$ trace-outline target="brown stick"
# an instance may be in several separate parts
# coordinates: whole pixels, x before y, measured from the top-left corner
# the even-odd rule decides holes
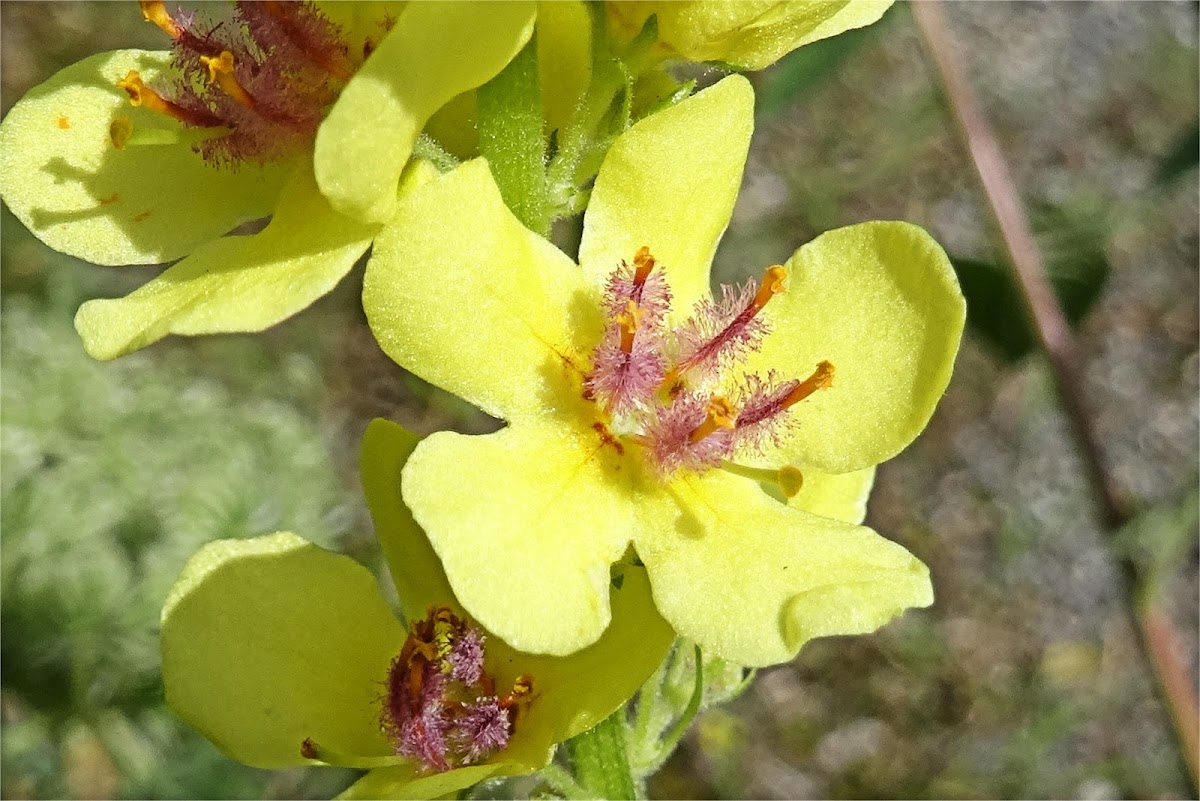
[[[1048,359],[1107,526],[1114,532],[1132,517],[1127,503],[1105,469],[1099,445],[1090,426],[1078,364],[1078,348],[1069,325],[1051,287],[1008,166],[966,78],[963,66],[952,48],[938,0],[921,0],[909,4],[927,50],[933,61],[958,132],[972,162],[1001,235],[1011,271],[1040,346]],[[1200,720],[1195,689],[1180,658],[1179,637],[1170,620],[1150,598],[1139,603],[1140,569],[1131,558],[1117,554],[1124,585],[1124,598],[1143,655],[1151,667],[1158,693],[1173,723],[1183,765],[1200,793],[1200,770],[1197,763],[1200,746]]]

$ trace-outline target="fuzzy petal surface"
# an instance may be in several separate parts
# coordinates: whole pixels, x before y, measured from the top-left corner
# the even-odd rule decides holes
[[[488,637],[487,648],[488,671],[497,678],[499,687],[510,686],[521,673],[533,676],[535,694],[533,702],[521,714],[512,740],[504,751],[494,755],[497,773],[511,774],[535,771],[547,764],[555,744],[594,726],[630,699],[660,663],[674,639],[674,632],[654,608],[645,568],[621,562],[611,583],[612,622],[597,642],[564,658],[518,652],[498,637]],[[405,505],[401,495],[401,471],[420,440],[415,434],[390,421],[375,419],[369,425],[363,439],[361,465],[363,485],[376,530],[396,584],[402,610],[411,619],[423,616],[430,605],[448,605],[461,611],[431,545]],[[396,786],[408,780],[401,769],[388,769],[354,792],[388,782]]]
[[[416,138],[429,118],[452,98],[493,78],[519,52],[532,34],[536,5],[528,2],[461,2],[409,3],[383,41],[349,82],[318,131],[315,148],[315,168],[318,185],[336,209],[364,222],[384,223],[395,211],[397,185]]]
[[[552,132],[564,126],[587,90],[592,71],[591,56],[591,16],[585,4],[579,0],[542,0],[538,5],[536,28],[538,64],[546,133]]]
[[[454,596],[443,570],[424,533],[414,520],[401,495],[401,471],[420,441],[420,437],[403,427],[390,421],[376,418],[368,424],[360,450],[360,475],[366,501],[383,553],[396,586],[401,611],[407,621],[420,620],[431,605],[447,604]]]
[[[802,470],[803,484],[799,492],[788,500],[788,506],[814,515],[831,518],[855,525],[861,524],[865,518],[868,498],[875,478],[875,467],[869,467],[861,470],[840,474],[831,474],[808,468]]]
[[[524,228],[504,204],[484,160],[476,160],[404,194],[396,216],[378,237],[364,277],[363,304],[373,333],[386,353],[402,367],[465,399],[494,416],[515,419],[541,416],[563,405],[565,395],[575,392],[569,380],[580,372],[568,364],[583,347],[598,340],[601,324],[598,307],[577,268],[560,250]]]
[[[116,83],[134,69],[149,83],[169,64],[170,53],[132,50],[96,54],[64,69],[30,91],[12,107],[0,127],[0,196],[19,220],[44,243],[58,251],[103,265],[154,264],[176,259],[245,221],[270,214],[287,171],[283,164],[264,168],[248,165],[236,171],[212,167],[194,152],[182,123],[131,105]],[[109,127],[117,116],[129,119],[137,132],[153,130],[171,143],[113,145]]]
[[[623,555],[634,529],[633,491],[618,462],[591,429],[549,421],[524,421],[487,436],[466,436],[448,432],[434,433],[418,446],[403,471],[403,497],[437,553],[461,604],[478,622],[518,650],[564,656],[596,642],[610,622],[610,565]]]
[[[859,470],[892,457],[910,443],[925,426],[948,383],[964,325],[965,304],[951,265],[941,247],[921,228],[904,222],[869,222],[827,232],[800,248],[785,265],[789,269],[788,290],[769,301],[762,314],[772,327],[759,352],[752,356],[746,369],[764,375],[771,369],[786,378],[805,378],[824,359],[835,367],[832,386],[818,391],[788,410],[796,425],[782,452],[782,461],[836,473]]]
[[[645,505],[636,547],[648,570],[657,607],[680,635],[696,641],[705,652],[737,664],[762,666],[789,661],[805,642],[815,637],[872,632],[908,607],[928,606],[933,600],[927,568],[903,548],[868,529],[802,512],[771,499],[752,481],[715,470],[704,475],[684,477],[672,483],[672,501]]]
[[[403,643],[405,633],[380,595],[373,575],[348,557],[330,553],[288,532],[247,540],[221,540],[208,544],[190,559],[167,600],[162,613],[162,659],[166,699],[173,710],[230,756],[253,767],[274,768],[307,764],[298,749],[308,736],[331,750],[366,756],[386,756],[392,748],[379,729],[379,694],[390,663]]]
[[[278,210],[266,228],[255,235],[226,237],[207,244],[124,298],[95,300],[82,304],[74,321],[89,354],[103,360],[115,358],[155,342],[168,334],[187,335],[260,331],[304,309],[333,288],[368,247],[379,226],[360,224],[335,212],[319,192],[306,165],[299,169],[282,193]]]
[[[718,243],[727,226],[738,193],[753,125],[753,91],[747,79],[734,75],[665,110],[640,120],[615,141],[598,174],[586,214],[579,261],[588,280],[599,288],[622,260],[630,262],[640,247],[648,246],[673,291],[672,316],[679,319],[689,317],[694,302],[709,296],[709,268]]]
[[[659,39],[667,47],[687,60],[721,62],[746,70],[758,70],[770,65],[787,53],[803,45],[876,22],[891,4],[892,0],[719,0],[627,2],[609,0],[606,7],[619,26],[629,33],[635,33],[652,13],[657,16]]]

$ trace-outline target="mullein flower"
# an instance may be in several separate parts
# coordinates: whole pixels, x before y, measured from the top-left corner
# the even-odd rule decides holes
[[[894,0],[606,0],[605,8],[611,26],[618,37],[633,38],[652,15],[656,18],[658,47],[666,57],[702,62],[717,62],[744,70],[763,69],[798,47],[876,22]]]
[[[378,536],[398,593],[402,623],[384,601],[373,575],[348,557],[332,554],[290,533],[210,543],[191,558],[164,605],[162,620],[163,677],[167,701],[175,711],[231,757],[262,768],[325,764],[371,769],[344,797],[440,797],[492,776],[533,772],[547,765],[557,743],[591,727],[625,703],[657,667],[673,640],[672,630],[652,608],[645,568],[624,562],[613,572],[615,623],[595,645],[567,658],[523,654],[481,628],[460,607],[430,546],[401,500],[399,476],[418,439],[397,425],[377,419],[369,427],[362,446],[362,480]]]
[[[610,623],[609,569],[632,546],[648,573],[656,606],[677,632],[731,663],[760,666],[787,660],[811,637],[872,631],[904,609],[932,602],[928,570],[904,549],[859,525],[874,465],[898,453],[923,429],[948,382],[964,321],[964,302],[945,253],[923,230],[905,223],[876,221],[828,232],[765,272],[763,280],[711,297],[708,266],[733,209],[752,128],[753,94],[746,79],[733,76],[672,107],[639,121],[616,141],[599,171],[585,219],[578,266],[551,244],[523,228],[504,206],[485,163],[477,159],[443,176],[417,175],[396,216],[378,239],[364,279],[364,307],[380,345],[397,363],[508,422],[508,428],[482,437],[438,432],[422,442],[404,469],[404,499],[427,534],[464,609],[486,628],[522,650],[567,655],[596,641]]]
[[[93,56],[61,71],[17,102],[0,126],[0,194],[13,213],[41,240],[56,250],[100,264],[154,264],[184,258],[128,297],[84,303],[75,321],[89,354],[107,360],[144,346],[166,335],[261,330],[305,308],[335,285],[362,255],[394,206],[398,183],[422,126],[448,100],[491,79],[530,38],[535,7],[529,3],[370,4],[239,2],[227,7],[202,4],[192,13],[173,12],[159,0],[143,0],[143,14],[170,38],[170,51],[123,50]],[[224,237],[244,222],[271,216],[259,233]]]

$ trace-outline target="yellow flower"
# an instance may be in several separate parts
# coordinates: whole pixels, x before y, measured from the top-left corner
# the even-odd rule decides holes
[[[871,631],[907,607],[928,605],[933,597],[926,568],[905,550],[859,525],[874,465],[895,455],[922,430],[948,382],[964,321],[964,302],[945,253],[924,231],[906,223],[867,223],[826,233],[768,271],[762,289],[752,286],[714,301],[709,291],[709,265],[736,198],[752,127],[753,94],[745,78],[734,76],[631,127],[613,146],[600,170],[585,219],[578,267],[553,245],[521,227],[502,202],[484,161],[473,161],[444,176],[415,176],[392,223],[379,236],[365,277],[364,306],[376,338],[397,363],[508,422],[508,428],[484,437],[438,432],[420,443],[404,471],[404,499],[429,538],[463,607],[480,623],[521,650],[567,655],[597,640],[610,622],[609,573],[631,546],[647,568],[656,606],[677,632],[732,663],[763,665],[787,660],[811,637]],[[764,491],[759,481],[792,498],[786,504]]]
[[[532,34],[536,7],[531,3],[284,3],[207,4],[193,15],[170,14],[162,2],[144,0],[143,11],[171,39],[172,51],[123,50],[91,56],[59,72],[16,102],[0,126],[0,194],[15,216],[50,248],[103,265],[177,263],[125,298],[88,301],[75,320],[89,354],[109,360],[172,334],[260,331],[298,312],[332,289],[364,252],[395,206],[397,185],[424,123],[452,98],[491,79],[521,50]],[[271,216],[269,225],[250,235],[224,236],[242,223]]]
[[[593,727],[626,702],[661,662],[674,636],[650,604],[646,570],[627,564],[614,586],[615,622],[595,645],[568,658],[522,654],[494,637],[483,635],[465,619],[425,538],[400,499],[400,472],[418,437],[389,422],[377,419],[369,426],[362,446],[362,480],[377,534],[396,586],[403,621],[397,619],[380,593],[375,576],[348,557],[328,552],[290,533],[208,543],[190,559],[165,602],[162,617],[163,678],[167,703],[230,757],[256,767],[277,768],[318,763],[372,769],[342,796],[348,798],[433,798],[451,794],[491,776],[529,773],[547,766],[557,743]],[[475,727],[481,717],[492,726]]]

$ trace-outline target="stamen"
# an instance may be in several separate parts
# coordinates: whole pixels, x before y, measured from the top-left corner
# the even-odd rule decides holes
[[[639,288],[643,285],[656,263],[647,246],[642,246],[636,253],[634,259],[635,272],[633,280],[635,287]]]
[[[775,294],[779,294],[786,291],[788,274],[785,267],[781,265],[774,265],[765,271],[762,283],[751,304],[750,309],[751,315],[757,314]]]
[[[285,34],[299,50],[316,64],[340,80],[347,81],[353,76],[353,70],[344,54],[321,47],[310,39],[296,22],[294,4],[281,2],[277,0],[264,0],[261,7],[283,30]]]
[[[392,662],[386,683],[387,693],[381,715],[382,729],[392,738],[396,753],[418,761],[427,769],[441,771],[480,760],[506,745],[514,729],[520,705],[529,699],[533,679],[522,675],[503,701],[496,696],[494,679],[484,669],[485,634],[445,606],[431,606],[425,618],[413,622],[401,652]],[[306,741],[304,756],[330,761],[313,743]]]
[[[189,109],[167,100],[144,84],[137,70],[130,70],[126,77],[117,82],[117,86],[126,92],[132,106],[141,106],[181,121],[187,124],[204,127],[217,127],[222,125],[221,121],[214,116],[197,110]]]
[[[530,700],[533,689],[533,677],[528,674],[521,674],[515,680],[512,690],[505,696],[499,700],[499,704],[502,709],[515,711]]]
[[[806,379],[794,387],[782,400],[780,410],[785,409],[806,398],[818,390],[827,388],[832,385],[835,368],[833,364],[823,360],[817,366],[813,373]]]
[[[695,444],[719,429],[733,430],[736,425],[736,410],[728,400],[721,396],[715,396],[708,401],[705,407],[706,419],[691,432],[690,441]]]
[[[153,23],[173,39],[178,39],[183,32],[182,28],[175,22],[166,9],[165,4],[162,0],[139,0],[139,5],[145,20]]]
[[[755,291],[753,281],[739,291],[724,286],[722,300],[718,305],[706,300],[699,305],[683,336],[686,345],[675,366],[667,372],[662,383],[664,390],[687,371],[705,365],[716,368],[720,363],[739,358],[754,347],[767,330],[765,323],[754,318],[773,296],[785,291],[788,274],[783,265],[775,265],[766,270],[760,287]]]
[[[113,119],[109,127],[110,139],[114,145],[119,151],[124,148],[134,130],[133,124],[128,118],[119,116]]]
[[[634,300],[629,300],[625,310],[614,318],[621,330],[620,346],[622,351],[627,354],[631,353],[635,334],[641,323],[645,313]]]
[[[799,469],[791,465],[785,465],[777,470],[777,482],[786,498],[793,498],[803,488],[803,474]]]
[[[249,109],[255,109],[255,102],[238,81],[233,72],[234,64],[233,54],[226,49],[217,57],[201,56],[200,61],[208,68],[210,85],[215,80],[223,91],[239,104]]]

